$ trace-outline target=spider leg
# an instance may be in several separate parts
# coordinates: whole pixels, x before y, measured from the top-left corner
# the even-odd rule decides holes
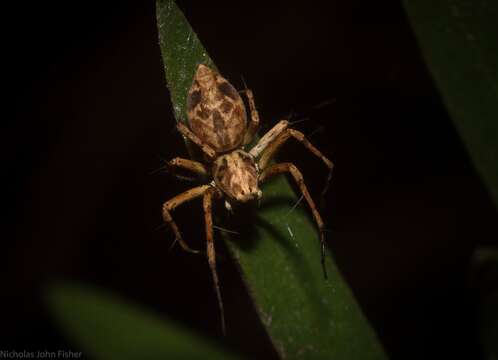
[[[251,117],[244,139],[243,144],[245,145],[249,144],[252,140],[257,131],[259,126],[260,120],[258,112],[256,108],[253,94],[252,90],[246,88],[240,92],[245,94],[248,100],[250,111],[250,117]]]
[[[209,158],[214,159],[216,155],[216,153],[214,149],[204,142],[196,135],[184,124],[182,122],[178,122],[177,124],[177,128],[180,133],[194,143],[200,147],[201,149]]]
[[[213,281],[216,292],[220,313],[221,323],[223,336],[226,332],[224,314],[224,310],[216,267],[216,257],[214,245],[213,234],[212,207],[212,200],[213,194],[216,190],[215,188],[211,188],[204,192],[203,204],[205,217],[205,222],[207,245],[207,250],[208,260],[209,266],[211,270]]]
[[[320,235],[321,255],[321,261],[324,277],[327,280],[327,273],[325,263],[325,252],[324,223],[308,191],[301,173],[296,166],[291,163],[279,163],[271,166],[263,171],[258,179],[262,182],[275,175],[287,172],[291,174],[299,187],[311,210],[315,221],[318,227]]]
[[[263,152],[258,162],[259,169],[265,169],[275,154],[282,145],[291,137],[295,139],[305,146],[309,151],[322,160],[329,169],[329,170],[325,185],[321,193],[322,201],[328,189],[332,175],[334,164],[326,157],[314,146],[308,141],[303,133],[294,129],[287,128],[276,137],[269,144]]]
[[[208,172],[206,168],[202,163],[195,161],[178,157],[177,157],[167,162],[167,167],[172,170],[173,174],[174,173],[175,168],[180,168],[188,170],[196,174],[206,176]]]
[[[258,142],[249,152],[252,156],[256,158],[282,133],[286,130],[289,124],[287,120],[280,120],[275,126],[262,136]]]
[[[170,212],[178,206],[186,202],[194,199],[203,195],[211,186],[209,185],[203,185],[191,189],[184,192],[176,196],[163,204],[163,208],[162,213],[164,221],[170,226],[175,235],[175,242],[178,241],[182,248],[186,251],[193,253],[199,253],[199,251],[191,248],[185,243],[178,228],[176,224],[172,218]]]
[[[301,143],[310,151],[316,156],[320,158],[330,170],[333,168],[333,163],[326,157],[315,147],[308,141],[303,133],[297,130],[293,129],[287,128],[276,137],[269,144],[263,151],[258,163],[260,169],[265,169],[269,162],[276,152],[288,139],[292,137]]]

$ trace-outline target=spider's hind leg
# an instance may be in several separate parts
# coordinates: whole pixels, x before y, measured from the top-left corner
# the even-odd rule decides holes
[[[180,133],[198,146],[209,159],[214,159],[216,155],[216,154],[215,150],[196,135],[190,130],[190,128],[181,122],[177,122],[177,129]]]
[[[271,166],[263,171],[260,176],[260,181],[262,182],[266,180],[270,177],[279,174],[288,172],[292,175],[311,210],[315,221],[319,230],[320,235],[321,257],[321,261],[324,277],[327,280],[327,273],[325,263],[325,249],[324,224],[315,204],[310,195],[304,182],[303,176],[296,166],[291,163],[279,163]]]

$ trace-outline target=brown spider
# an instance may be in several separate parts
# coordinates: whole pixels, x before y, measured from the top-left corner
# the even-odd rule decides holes
[[[327,278],[324,259],[325,247],[323,222],[307,189],[300,171],[292,163],[281,163],[268,166],[271,159],[282,144],[292,137],[300,142],[315,155],[322,159],[331,172],[334,164],[309,142],[302,133],[289,127],[288,121],[282,120],[263,136],[253,148],[247,152],[243,148],[252,141],[259,124],[259,116],[255,106],[252,90],[246,89],[242,91],[247,97],[250,108],[250,120],[248,124],[245,106],[239,94],[231,84],[217,72],[204,65],[199,64],[187,97],[188,127],[179,121],[177,128],[181,134],[200,147],[206,158],[207,164],[176,157],[167,164],[173,168],[181,168],[212,178],[211,183],[193,188],[164,203],[162,212],[164,220],[172,229],[178,242],[184,250],[194,253],[200,252],[190,248],[184,241],[170,213],[175,208],[185,202],[203,196],[207,244],[207,255],[219,304],[222,330],[225,334],[224,311],[216,268],[211,207],[213,198],[220,199],[224,198],[227,209],[231,209],[230,202],[247,202],[261,198],[262,192],[259,188],[259,183],[263,182],[273,175],[288,172],[293,176],[311,210],[320,232],[321,252],[321,262],[325,278]]]

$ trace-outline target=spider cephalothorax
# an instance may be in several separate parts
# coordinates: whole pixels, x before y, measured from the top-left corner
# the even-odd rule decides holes
[[[320,215],[307,189],[300,171],[292,163],[280,163],[269,166],[270,160],[283,143],[292,137],[304,145],[309,151],[322,160],[329,169],[329,181],[333,166],[332,162],[310,143],[301,132],[290,128],[287,120],[281,120],[269,131],[247,153],[242,147],[252,141],[259,125],[259,116],[255,106],[252,91],[246,88],[243,92],[247,97],[250,109],[250,119],[247,118],[245,105],[239,94],[231,84],[217,72],[200,63],[197,68],[192,85],[187,96],[187,104],[188,126],[179,121],[177,128],[186,137],[201,148],[205,156],[207,164],[187,159],[176,158],[167,163],[171,168],[179,167],[207,177],[212,177],[209,183],[191,189],[163,203],[163,218],[175,234],[175,239],[186,251],[198,253],[185,243],[176,224],[173,220],[170,212],[182,203],[202,196],[205,216],[208,260],[211,270],[219,303],[223,333],[225,330],[223,306],[216,268],[211,208],[213,199],[224,199],[229,202],[246,202],[261,198],[262,194],[259,185],[271,176],[287,172],[294,178],[311,210],[320,232],[322,267],[326,278],[324,256],[325,252],[324,225]]]
[[[252,200],[260,199],[262,195],[258,185],[258,169],[253,157],[243,150],[236,150],[229,153],[219,156],[215,161],[212,168],[212,172],[215,184],[231,200],[242,202],[246,202]]]

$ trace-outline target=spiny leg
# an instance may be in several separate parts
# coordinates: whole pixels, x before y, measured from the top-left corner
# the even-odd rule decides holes
[[[192,172],[199,175],[207,176],[207,169],[202,163],[195,161],[178,157],[177,157],[167,162],[167,167],[173,171],[170,172],[174,173],[175,168],[180,168],[191,171]]]
[[[276,137],[269,144],[263,152],[258,162],[259,169],[264,169],[266,168],[278,149],[290,138],[292,137],[297,140],[306,147],[309,151],[322,160],[329,169],[329,172],[327,177],[326,182],[321,194],[322,199],[324,198],[325,194],[328,190],[330,182],[332,175],[332,171],[334,166],[332,162],[326,157],[314,146],[308,141],[303,133],[297,130],[293,129],[287,128]]]
[[[204,193],[203,204],[205,216],[205,222],[207,245],[207,249],[208,261],[211,271],[214,285],[216,292],[219,307],[222,330],[224,336],[226,332],[224,314],[224,310],[216,267],[216,257],[214,245],[213,234],[212,209],[212,199],[213,193],[216,191],[213,187]]]
[[[264,134],[258,142],[249,152],[253,157],[257,157],[282,133],[287,129],[289,122],[286,120],[280,120],[274,127]]]
[[[330,170],[333,168],[333,163],[326,157],[315,147],[308,141],[303,133],[297,130],[293,129],[287,128],[268,145],[264,151],[263,151],[258,163],[260,169],[264,169],[275,154],[278,149],[290,138],[293,137],[301,143],[310,151],[316,156],[320,158]]]
[[[297,167],[290,163],[278,163],[280,164],[275,164],[264,170],[261,174],[259,180],[262,182],[272,176],[283,173],[288,172],[291,174],[299,187],[311,210],[316,223],[319,229],[320,236],[321,252],[321,262],[325,279],[327,279],[327,275],[325,263],[325,247],[324,228],[324,224],[322,219],[308,191],[301,173],[297,168]]]
[[[210,185],[201,185],[203,186],[196,187],[186,191],[176,196],[163,204],[163,208],[162,213],[164,221],[170,226],[175,235],[175,241],[173,244],[178,241],[184,250],[193,253],[199,253],[199,251],[190,248],[184,241],[176,224],[172,218],[170,212],[178,206],[186,202],[194,199],[203,195],[210,187]]]
[[[248,125],[248,128],[245,135],[243,143],[245,145],[249,144],[253,139],[254,136],[257,131],[259,126],[260,120],[258,112],[256,108],[253,94],[252,90],[246,88],[240,92],[245,94],[248,100],[250,111],[250,121]]]
[[[178,122],[177,124],[177,128],[179,132],[201,148],[201,149],[209,158],[214,159],[216,155],[216,154],[215,150],[205,143],[196,135],[184,124],[182,122]]]

